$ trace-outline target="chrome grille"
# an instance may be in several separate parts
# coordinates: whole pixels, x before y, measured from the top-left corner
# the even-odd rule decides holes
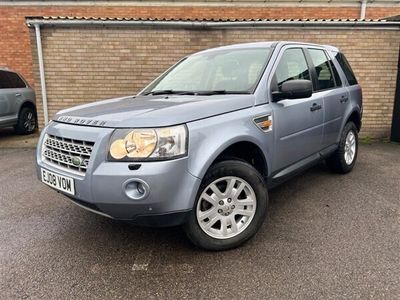
[[[80,174],[84,174],[87,169],[94,144],[94,142],[85,141],[60,137],[53,135],[48,134],[44,139],[43,147],[42,152],[43,159],[49,163],[68,170],[73,172],[77,172]],[[80,160],[80,165],[74,164],[73,161]]]

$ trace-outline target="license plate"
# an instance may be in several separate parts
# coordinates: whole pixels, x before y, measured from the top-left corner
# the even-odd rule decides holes
[[[75,195],[75,192],[74,181],[72,178],[60,175],[49,171],[45,169],[41,169],[41,178],[42,182],[56,189],[69,194],[71,195]]]

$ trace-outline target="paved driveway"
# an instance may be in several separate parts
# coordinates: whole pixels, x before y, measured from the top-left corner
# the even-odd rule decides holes
[[[165,229],[138,228],[101,217],[81,209],[38,182],[35,176],[33,150],[0,149],[0,299],[29,298],[66,298],[70,299],[117,298],[217,298],[236,299],[241,298],[310,299],[369,298],[400,299],[400,146],[389,144],[375,144],[361,146],[358,164],[351,174],[344,176],[330,174],[322,164],[270,192],[271,203],[270,216],[254,239],[239,249],[218,253],[204,252],[192,247],[179,228]]]
[[[20,148],[22,144],[23,148],[33,148],[36,146],[38,138],[39,138],[39,132],[37,131],[34,133],[30,135],[20,135],[16,134],[13,128],[0,128],[0,149],[3,148]]]

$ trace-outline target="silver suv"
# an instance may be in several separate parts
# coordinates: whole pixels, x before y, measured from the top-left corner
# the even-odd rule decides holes
[[[14,128],[18,134],[30,134],[34,132],[36,128],[36,118],[35,95],[34,91],[22,77],[18,73],[5,69],[0,69],[0,128],[14,126]]]
[[[42,133],[37,150],[37,172],[41,181],[69,197],[76,204],[93,212],[112,218],[149,226],[166,226],[181,225],[194,244],[205,249],[220,250],[236,247],[253,236],[264,221],[268,208],[268,190],[323,159],[335,172],[344,173],[351,171],[357,158],[358,134],[361,126],[362,106],[361,89],[344,55],[336,47],[290,42],[264,42],[235,45],[206,50],[186,57],[161,75],[137,95],[88,104],[60,111]]]

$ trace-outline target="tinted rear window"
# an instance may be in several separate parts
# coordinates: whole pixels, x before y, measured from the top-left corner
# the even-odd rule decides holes
[[[25,88],[26,86],[25,82],[15,73],[6,71],[0,71],[0,87],[1,89],[18,88]]]
[[[8,72],[8,74],[7,74],[9,78],[12,88],[22,88],[26,87],[26,85],[25,83],[18,74],[12,72]]]
[[[8,88],[9,84],[9,80],[7,75],[5,71],[0,71],[0,89]]]
[[[350,65],[345,56],[341,53],[337,53],[335,57],[340,65],[348,81],[349,85],[354,85],[358,84],[357,80],[352,70]]]

